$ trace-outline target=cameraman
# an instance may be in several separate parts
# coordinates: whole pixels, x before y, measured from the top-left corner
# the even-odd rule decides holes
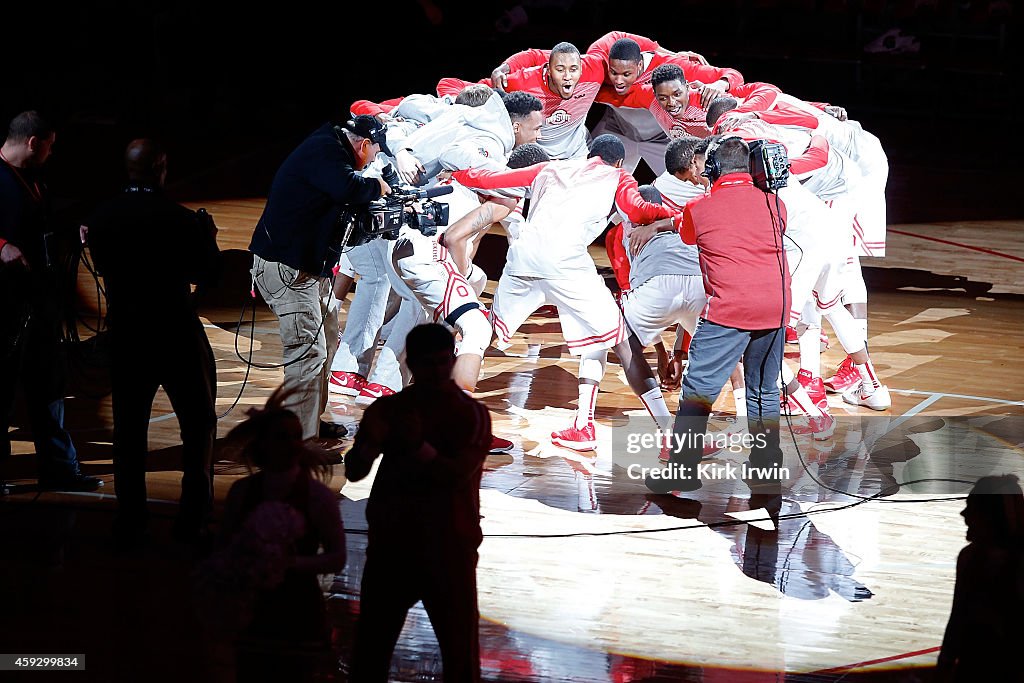
[[[656,492],[691,491],[702,487],[695,468],[702,456],[707,423],[713,402],[741,358],[745,374],[748,429],[757,440],[750,454],[751,466],[781,465],[778,438],[780,411],[777,385],[790,306],[790,279],[782,242],[787,209],[778,197],[755,187],[750,171],[750,153],[747,144],[738,137],[729,137],[709,147],[704,170],[712,184],[710,194],[687,202],[677,226],[684,242],[697,245],[708,301],[696,326],[689,352],[689,365],[684,376],[674,431],[679,443],[669,459],[676,473],[683,476],[670,479],[649,478],[646,485]]]
[[[190,284],[209,284],[219,272],[220,254],[216,240],[216,228],[208,214],[197,214],[166,198],[162,192],[167,172],[167,157],[153,141],[140,138],[129,143],[124,156],[128,180],[123,192],[98,207],[88,222],[89,249],[105,282],[109,309],[107,319],[111,334],[111,370],[114,429],[114,466],[118,511],[114,527],[115,539],[122,545],[132,545],[141,539],[147,528],[145,465],[149,420],[157,389],[163,385],[181,427],[183,475],[180,506],[173,533],[181,541],[199,541],[211,508],[213,447],[216,434],[216,370],[212,349],[193,304]],[[159,312],[158,327],[143,323],[153,317],[154,305]],[[153,269],[153,257],[162,255],[159,268]]]
[[[0,422],[0,460],[6,459],[12,450],[8,429],[19,384],[23,387],[27,412],[36,451],[40,488],[72,491],[93,491],[102,485],[102,480],[81,474],[75,446],[64,427],[64,370],[59,343],[61,336],[60,283],[54,268],[55,242],[48,194],[40,172],[50,153],[57,134],[35,111],[20,113],[11,121],[6,139],[0,151]]]
[[[275,175],[264,211],[257,225],[249,249],[255,255],[252,271],[254,284],[280,321],[280,334],[283,348],[285,380],[296,388],[288,406],[301,419],[304,439],[319,436],[320,417],[326,407],[331,363],[337,345],[338,323],[336,310],[332,307],[331,274],[340,257],[344,227],[339,220],[347,206],[356,210],[392,190],[382,179],[357,175],[381,151],[390,155],[385,139],[385,127],[370,115],[358,115],[341,126],[326,124],[303,141],[288,157]]]

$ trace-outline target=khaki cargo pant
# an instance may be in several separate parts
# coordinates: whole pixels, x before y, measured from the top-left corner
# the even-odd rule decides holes
[[[267,261],[255,255],[252,273],[256,288],[278,318],[283,352],[285,383],[295,389],[285,405],[299,417],[303,427],[304,439],[318,436],[320,418],[326,407],[331,364],[338,345],[338,302],[333,298],[330,279],[299,271],[282,263]]]

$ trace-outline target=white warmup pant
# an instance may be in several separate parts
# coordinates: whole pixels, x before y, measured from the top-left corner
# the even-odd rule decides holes
[[[384,317],[391,286],[388,279],[385,260],[387,247],[385,240],[378,239],[348,250],[347,255],[354,271],[360,276],[347,315],[345,327],[331,369],[332,371],[355,372],[366,378],[370,370]]]

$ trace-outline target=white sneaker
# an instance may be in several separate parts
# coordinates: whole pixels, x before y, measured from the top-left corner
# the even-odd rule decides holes
[[[864,406],[874,410],[881,411],[888,410],[891,406],[891,400],[888,388],[884,385],[878,387],[870,394],[862,393],[862,384],[843,393],[843,401],[849,404]]]

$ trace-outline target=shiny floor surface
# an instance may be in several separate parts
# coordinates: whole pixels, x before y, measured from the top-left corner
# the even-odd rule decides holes
[[[870,346],[877,370],[892,392],[892,410],[878,413],[829,399],[840,424],[825,442],[786,432],[783,442],[787,472],[776,489],[751,488],[739,475],[747,452],[726,450],[706,462],[723,475],[692,494],[656,496],[630,474],[629,464],[654,461],[651,453],[623,456],[624,434],[645,424],[642,408],[613,359],[598,394],[598,448],[581,454],[550,444],[549,432],[569,425],[576,404],[576,361],[567,353],[556,318],[531,317],[506,353],[489,352],[477,395],[491,409],[495,432],[514,442],[513,452],[488,458],[481,497],[485,537],[478,572],[483,674],[490,681],[928,681],[949,611],[957,551],[963,546],[962,496],[975,478],[993,471],[1021,471],[1023,373],[1019,362],[1023,248],[1017,223],[892,226],[888,259],[866,263],[872,289]],[[231,656],[202,635],[189,608],[188,552],[170,543],[159,525],[149,548],[128,557],[111,552],[108,538],[112,504],[109,397],[102,397],[102,379],[77,379],[78,393],[68,400],[68,418],[87,470],[108,480],[102,494],[41,494],[31,487],[31,442],[18,430],[11,470],[23,485],[0,506],[4,537],[13,549],[0,580],[9,607],[0,618],[13,648],[88,652],[92,680],[231,679]],[[339,660],[324,680],[345,680],[365,547],[365,502],[370,483],[349,484],[335,468],[351,558],[345,572],[325,579]],[[150,495],[157,517],[171,517],[179,480],[177,424],[162,393],[155,404],[150,435]],[[212,305],[203,311],[218,362],[219,408],[231,407],[246,375],[234,347],[248,352],[249,324],[236,340],[238,307]],[[418,605],[410,614],[394,659],[394,681],[440,681],[440,659],[427,616]],[[260,203],[242,201],[210,207],[220,223],[222,249],[242,248],[247,222]],[[259,404],[280,380],[280,370],[252,370],[238,406],[221,422],[221,436],[240,419],[245,405]],[[275,362],[281,353],[272,314],[258,308],[254,329],[256,362]],[[738,433],[731,397],[724,391],[711,424],[716,434]],[[329,409],[333,421],[356,424],[362,412],[348,398],[336,397]],[[218,498],[243,471],[235,462],[217,463]],[[822,368],[833,367],[841,358],[834,336]]]

